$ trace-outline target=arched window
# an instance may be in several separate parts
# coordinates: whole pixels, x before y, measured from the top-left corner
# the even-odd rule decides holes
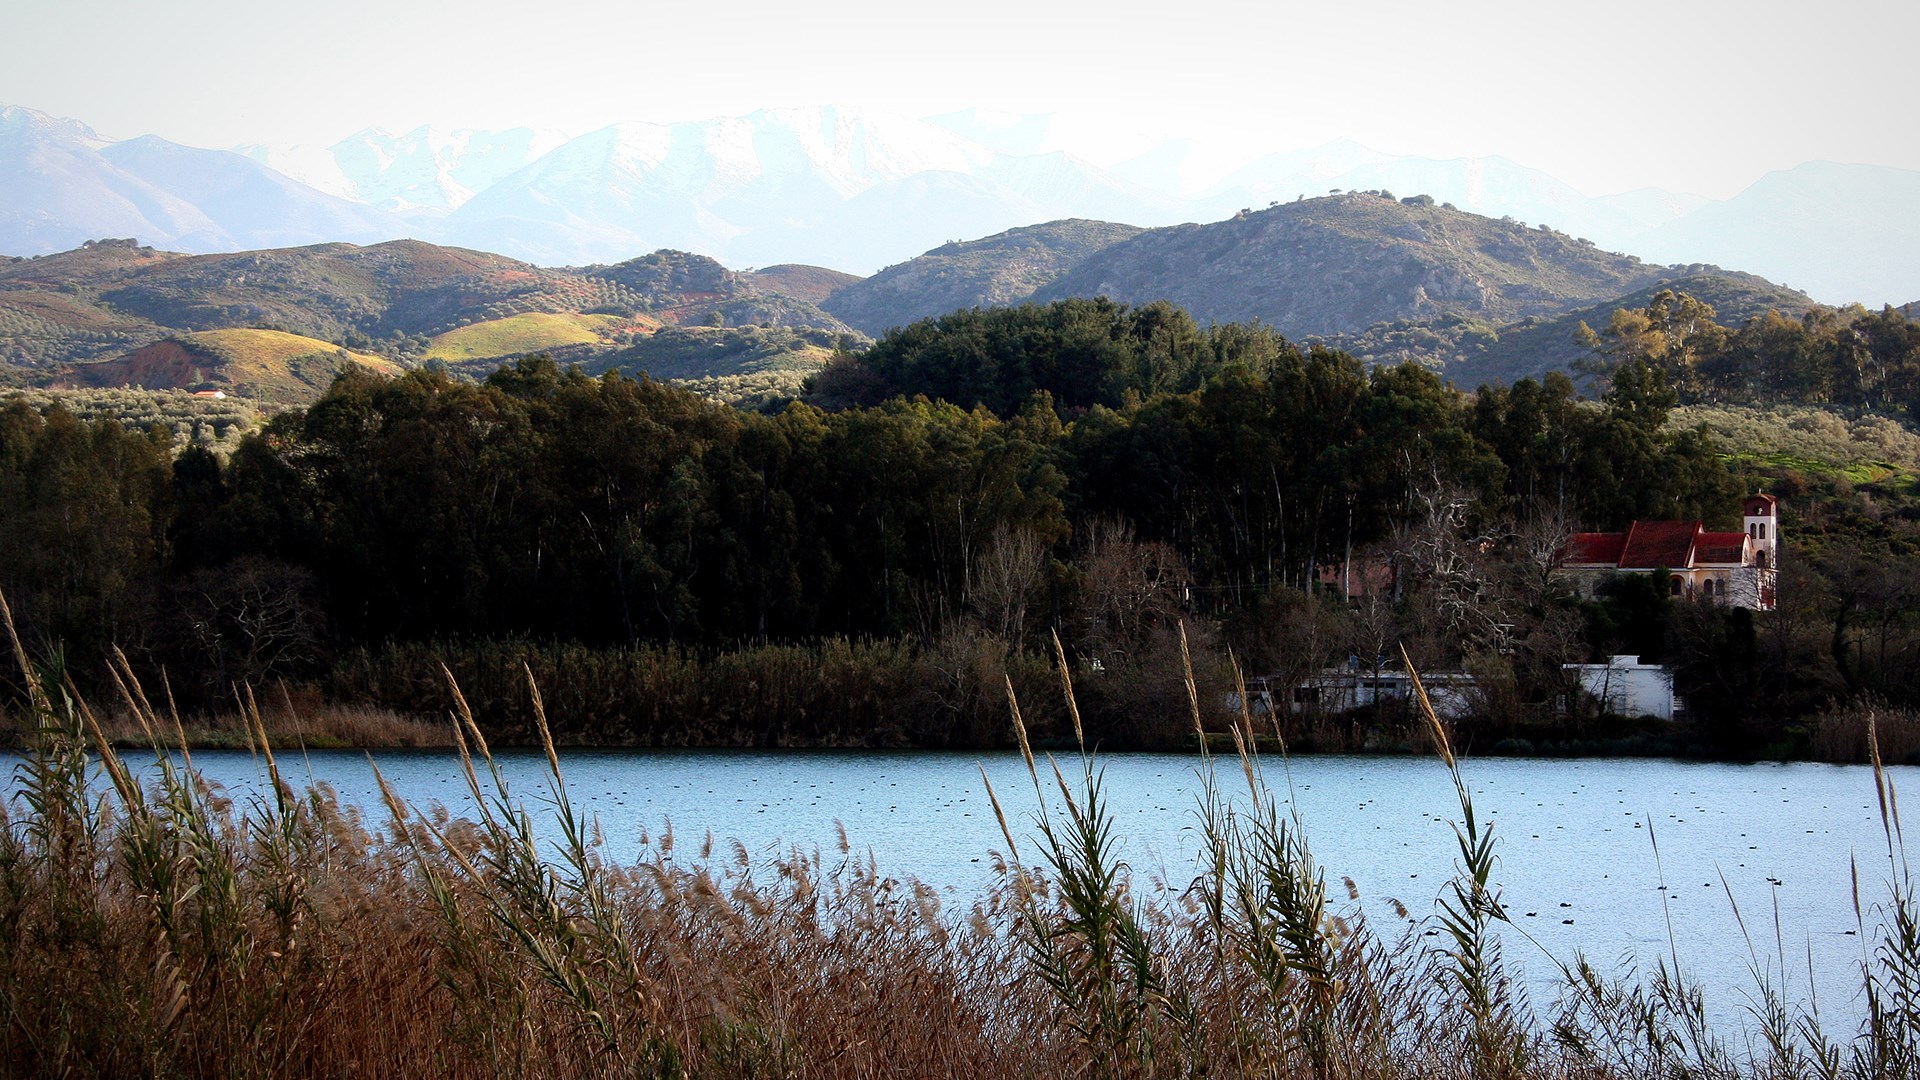
[[[1715,582],[1711,579],[1707,579],[1702,584],[1702,593],[1703,597],[1710,599],[1715,595]]]
[[[1683,595],[1684,591],[1684,584],[1683,580],[1680,576],[1676,575],[1670,578],[1670,592],[1672,596],[1678,597]]]

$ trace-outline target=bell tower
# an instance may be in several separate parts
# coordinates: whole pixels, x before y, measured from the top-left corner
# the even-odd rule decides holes
[[[1758,565],[1767,569],[1776,569],[1778,565],[1779,540],[1778,527],[1778,499],[1768,494],[1755,494],[1747,497],[1743,503],[1745,531],[1755,551]]]

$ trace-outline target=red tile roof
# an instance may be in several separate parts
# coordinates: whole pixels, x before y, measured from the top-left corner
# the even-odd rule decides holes
[[[1569,538],[1564,550],[1565,563],[1572,565],[1600,565],[1617,566],[1626,541],[1626,533],[1574,533]]]
[[[1696,540],[1695,563],[1742,565],[1746,560],[1746,534],[1742,532],[1701,532]]]
[[[1698,521],[1635,521],[1627,533],[1578,533],[1571,535],[1563,552],[1565,564],[1572,566],[1610,566],[1622,569],[1646,570],[1658,568],[1683,569],[1703,564],[1745,565],[1747,536],[1741,532],[1706,532]]]
[[[1622,569],[1683,568],[1692,565],[1696,539],[1701,531],[1701,522],[1696,521],[1635,521],[1630,529],[1618,565]]]

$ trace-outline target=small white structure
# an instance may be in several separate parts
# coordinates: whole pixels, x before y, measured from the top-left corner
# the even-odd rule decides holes
[[[1576,677],[1583,691],[1601,703],[1606,712],[1628,717],[1649,716],[1671,722],[1676,712],[1671,670],[1664,666],[1640,663],[1636,655],[1614,655],[1606,664],[1567,664],[1563,668]]]
[[[1401,706],[1414,700],[1411,677],[1404,670],[1375,670],[1351,666],[1328,668],[1290,687],[1265,677],[1248,681],[1249,708],[1256,715],[1270,715],[1274,713],[1336,715],[1389,704]],[[1470,714],[1477,682],[1473,675],[1462,672],[1429,672],[1421,675],[1421,682],[1438,717],[1455,721]],[[1238,710],[1238,695],[1227,695],[1228,709]]]

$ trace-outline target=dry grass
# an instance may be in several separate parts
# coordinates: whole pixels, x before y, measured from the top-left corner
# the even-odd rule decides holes
[[[1868,699],[1834,707],[1813,718],[1808,729],[1810,755],[1818,761],[1868,763],[1876,750],[1883,760],[1898,763],[1920,763],[1920,712],[1907,708],[1893,707]]]
[[[270,772],[270,792],[238,806],[165,754],[145,777],[124,766],[94,714],[68,691],[38,682],[21,655],[36,723],[0,839],[0,1059],[14,1076],[821,1077],[1320,1077],[1329,1078],[1894,1077],[1915,1075],[1920,939],[1907,877],[1898,873],[1886,926],[1859,916],[1875,945],[1862,971],[1871,1020],[1857,1038],[1830,1043],[1813,1020],[1777,1002],[1728,1042],[1706,1027],[1695,991],[1664,964],[1643,984],[1604,981],[1577,959],[1567,965],[1567,1005],[1542,1018],[1507,977],[1494,928],[1506,915],[1488,881],[1496,848],[1437,718],[1425,715],[1461,802],[1457,871],[1430,920],[1385,940],[1331,890],[1241,716],[1234,758],[1202,769],[1205,857],[1190,887],[1171,900],[1141,900],[1116,852],[1097,759],[1084,749],[1064,763],[1036,756],[1019,728],[1034,793],[1035,835],[1016,830],[993,792],[1010,851],[998,888],[969,912],[944,912],[933,889],[892,879],[848,851],[752,863],[742,849],[682,851],[670,832],[650,840],[632,865],[609,865],[599,855],[597,827],[572,805],[536,686],[524,683],[550,768],[540,792],[510,792],[450,675],[458,767],[479,807],[476,821],[423,812],[390,795],[381,821],[339,804],[324,784],[298,791],[282,781],[260,711],[242,709],[243,730]],[[119,706],[155,745],[179,740],[181,725],[151,704],[122,659]],[[1904,866],[1891,787],[1876,768],[1891,858]],[[1072,684],[1061,668],[1060,692],[1078,730]]]
[[[380,749],[453,748],[455,741],[445,722],[433,722],[394,710],[370,705],[325,703],[305,694],[302,701],[284,701],[277,706],[259,702],[259,720],[273,745],[314,749]],[[250,746],[253,725],[243,710],[213,715],[182,718],[178,734],[190,748],[237,749]],[[100,725],[107,742],[121,749],[137,749],[152,745],[150,726],[137,712],[123,707],[100,716]]]

